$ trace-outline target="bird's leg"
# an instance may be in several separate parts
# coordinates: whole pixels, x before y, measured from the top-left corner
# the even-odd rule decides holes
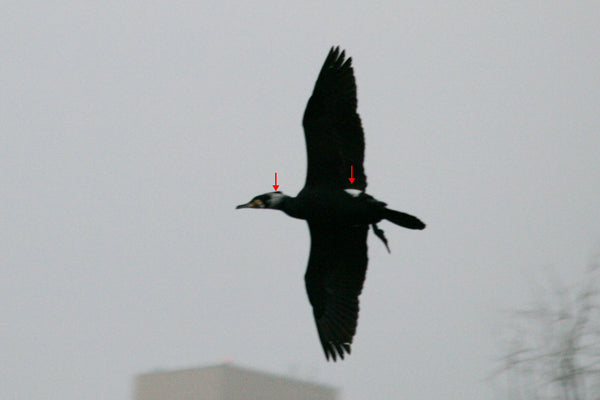
[[[382,240],[385,245],[388,252],[389,253],[391,253],[390,248],[389,248],[387,239],[384,234],[384,231],[377,226],[376,224],[371,224],[372,228],[376,236]]]

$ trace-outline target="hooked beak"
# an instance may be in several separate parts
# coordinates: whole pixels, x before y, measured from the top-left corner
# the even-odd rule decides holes
[[[265,206],[263,202],[261,200],[257,199],[253,199],[253,200],[245,204],[239,205],[235,208],[237,209],[246,208],[265,208]]]

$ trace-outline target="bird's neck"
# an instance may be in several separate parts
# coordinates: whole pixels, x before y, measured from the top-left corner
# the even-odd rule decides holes
[[[278,204],[276,208],[282,211],[288,215],[295,218],[303,219],[302,214],[300,209],[300,205],[296,197],[292,197],[290,196],[284,195],[284,197],[280,203]]]

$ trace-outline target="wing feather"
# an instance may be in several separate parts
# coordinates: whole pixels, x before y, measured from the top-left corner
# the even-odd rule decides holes
[[[354,226],[348,227],[326,226],[309,222],[311,237],[311,249],[305,279],[308,296],[311,303],[319,337],[327,359],[331,358],[335,361],[337,357],[344,358],[345,353],[350,353],[352,340],[356,332],[359,309],[359,298],[365,278],[368,260],[367,255],[367,238],[368,226]]]
[[[363,166],[364,158],[364,135],[360,118],[357,112],[357,92],[351,57],[345,60],[345,51],[340,51],[339,47],[332,47],[323,65],[316,82],[314,90],[308,102],[303,118],[308,160],[305,187],[312,187],[322,185],[338,188],[352,188],[365,190],[367,184]],[[355,180],[352,185],[349,181],[351,165],[353,169]]]

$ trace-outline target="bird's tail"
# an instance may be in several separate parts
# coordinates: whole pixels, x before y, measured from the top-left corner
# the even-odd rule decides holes
[[[416,217],[405,213],[386,208],[384,212],[384,218],[395,224],[409,229],[413,229],[420,230],[424,229],[426,225],[422,221]]]

